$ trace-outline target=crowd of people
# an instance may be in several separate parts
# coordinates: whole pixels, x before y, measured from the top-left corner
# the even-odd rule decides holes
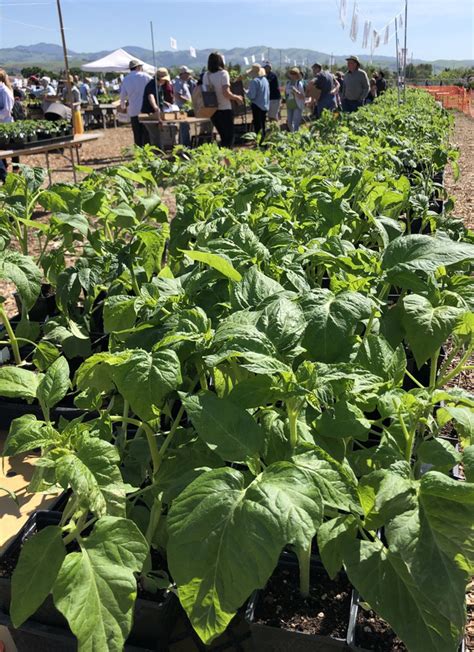
[[[221,54],[214,52],[209,55],[206,69],[196,78],[187,66],[182,66],[177,76],[172,81],[167,68],[158,68],[154,78],[143,71],[143,65],[137,60],[130,61],[130,72],[123,80],[120,93],[121,111],[128,113],[133,131],[135,145],[142,146],[148,142],[148,132],[138,117],[143,113],[154,114],[159,123],[164,112],[180,110],[186,105],[191,106],[193,93],[198,85],[205,91],[214,92],[217,103],[215,112],[211,119],[219,135],[222,146],[232,147],[234,142],[234,116],[233,103],[240,106],[247,99],[251,107],[253,128],[261,140],[265,138],[268,121],[279,121],[282,100],[286,106],[288,131],[298,131],[305,112],[309,108],[312,118],[318,119],[324,110],[353,112],[363,105],[372,101],[386,90],[387,84],[383,71],[378,71],[370,81],[357,56],[353,55],[347,58],[347,71],[333,74],[319,63],[312,64],[312,79],[305,80],[299,67],[294,66],[288,70],[286,83],[282,89],[270,61],[263,64],[255,63],[245,73],[248,80],[248,88],[240,95],[233,92],[230,77]],[[187,145],[186,125],[181,126],[181,143]]]

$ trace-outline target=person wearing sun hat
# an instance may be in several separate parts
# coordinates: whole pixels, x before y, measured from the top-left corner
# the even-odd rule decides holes
[[[154,113],[159,114],[165,111],[169,111],[174,104],[174,94],[168,69],[164,67],[159,67],[156,71],[156,79],[151,79],[146,85],[143,96],[143,102],[141,111],[144,113]]]
[[[151,76],[144,72],[142,63],[136,59],[132,59],[129,63],[129,72],[122,81],[120,93],[121,112],[129,115],[132,128],[135,145],[140,147],[148,142],[148,133],[144,125],[140,123],[139,117],[142,107],[144,90],[147,84],[151,80]]]
[[[361,68],[361,64],[359,59],[356,55],[352,55],[346,58],[348,70],[344,75],[344,79],[342,101],[342,107],[344,112],[353,112],[363,105],[370,89],[369,79],[365,71]]]
[[[298,131],[301,123],[304,107],[305,109],[305,90],[303,85],[301,72],[298,67],[293,67],[288,72],[288,80],[286,84],[285,91],[287,114],[288,131],[293,132]]]
[[[261,141],[265,138],[266,129],[265,131],[267,113],[270,105],[270,88],[265,69],[261,67],[259,63],[254,63],[247,73],[251,79],[247,93],[248,98],[251,102],[251,107],[253,118],[253,123],[255,131],[257,135],[261,132]]]

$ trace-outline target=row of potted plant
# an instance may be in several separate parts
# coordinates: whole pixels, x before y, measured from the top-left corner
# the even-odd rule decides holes
[[[16,149],[22,148],[31,143],[50,141],[56,139],[63,139],[73,136],[72,125],[67,121],[29,120],[23,120],[18,122],[0,124],[0,147]]]
[[[10,618],[16,628],[27,620],[64,626],[48,595],[83,649],[122,650],[131,629],[130,644],[167,643],[156,613],[146,641],[138,640],[135,592],[171,606],[175,591],[195,630],[206,644],[217,638],[247,601],[258,649],[278,649],[350,645],[371,648],[369,629],[392,627],[410,650],[457,650],[465,623],[464,591],[472,561],[472,395],[450,384],[465,371],[473,348],[472,295],[473,235],[448,214],[452,207],[436,175],[455,154],[448,145],[449,119],[430,99],[414,91],[403,108],[392,107],[393,97],[341,121],[328,116],[312,130],[295,135],[275,135],[267,151],[223,152],[213,145],[163,161],[145,147],[131,165],[91,174],[80,186],[59,184],[44,190],[40,172],[24,169],[18,180],[9,176],[1,197],[3,215],[0,275],[16,283],[21,311],[16,324],[1,310],[8,359],[0,369],[0,396],[25,410],[12,422],[4,454],[17,455],[40,449],[31,491],[68,491],[62,511],[37,533],[27,532],[11,581]],[[357,639],[348,640],[352,586],[376,614],[358,617]],[[36,321],[32,318],[45,277],[56,299]],[[164,186],[176,186],[177,213],[170,224],[160,193]],[[31,212],[37,203],[52,214],[47,226],[33,221]],[[445,434],[454,425],[462,444],[462,453]],[[451,469],[462,461],[466,482],[454,480]],[[37,235],[40,254],[29,252],[32,231]],[[21,244],[21,254],[7,249],[12,236]],[[61,419],[67,406],[77,409],[74,419]],[[432,210],[435,197],[443,199],[442,214]],[[8,608],[8,580],[1,607]]]

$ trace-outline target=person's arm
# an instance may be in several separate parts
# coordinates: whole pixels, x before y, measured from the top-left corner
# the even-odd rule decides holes
[[[128,95],[127,92],[126,85],[123,81],[120,90],[120,112],[125,114],[126,110],[126,103]]]
[[[256,98],[257,94],[257,86],[254,78],[250,82],[249,87],[247,93],[247,95],[250,101],[252,101]]]
[[[334,77],[334,86],[332,90],[331,89],[331,94],[334,95],[338,94],[340,89],[340,85],[338,81]]]
[[[224,85],[222,88],[223,96],[227,99],[234,101],[239,104],[243,104],[244,101],[242,96],[237,95],[232,93],[230,90],[230,85]]]
[[[359,98],[362,102],[366,98],[370,91],[370,85],[369,80],[367,75],[364,70],[361,79],[361,92]]]

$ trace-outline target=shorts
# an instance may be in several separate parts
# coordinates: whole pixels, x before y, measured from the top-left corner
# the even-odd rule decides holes
[[[276,120],[278,120],[281,101],[282,100],[278,99],[276,100],[270,100],[269,110],[267,115],[269,119]]]

